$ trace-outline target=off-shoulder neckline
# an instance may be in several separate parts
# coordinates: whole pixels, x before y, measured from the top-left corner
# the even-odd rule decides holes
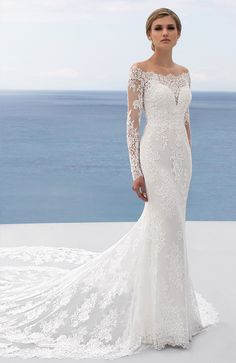
[[[181,74],[176,75],[172,73],[163,74],[158,72],[149,71],[145,71],[141,69],[141,68],[136,65],[133,65],[132,68],[134,68],[140,71],[145,74],[155,75],[163,77],[181,77],[185,75],[189,75],[189,71],[180,73]]]

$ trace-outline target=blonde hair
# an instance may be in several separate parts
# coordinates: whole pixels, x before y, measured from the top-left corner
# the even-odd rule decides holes
[[[175,12],[167,8],[161,8],[157,9],[150,14],[146,22],[146,34],[148,37],[151,30],[152,24],[156,19],[161,18],[165,16],[171,16],[174,20],[176,24],[177,29],[179,33],[180,34],[181,34],[182,26],[181,22],[179,18]],[[155,48],[153,43],[152,42],[151,48],[154,52],[155,50]]]

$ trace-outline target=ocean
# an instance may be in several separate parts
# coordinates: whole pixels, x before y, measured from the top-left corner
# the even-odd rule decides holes
[[[126,91],[5,91],[1,90],[0,98],[0,223],[50,223],[136,221],[142,213],[144,204],[131,189],[132,183],[126,140]],[[200,92],[192,91],[192,101],[190,106],[193,172],[188,198],[186,220],[230,221],[236,220],[236,106],[236,92]],[[141,129],[141,133],[146,122],[143,117]]]

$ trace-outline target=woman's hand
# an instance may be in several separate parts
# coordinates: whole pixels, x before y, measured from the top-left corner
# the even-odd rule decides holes
[[[137,193],[138,197],[145,201],[148,201],[146,190],[146,188],[145,181],[143,176],[139,176],[139,177],[135,179],[133,183],[132,190]]]

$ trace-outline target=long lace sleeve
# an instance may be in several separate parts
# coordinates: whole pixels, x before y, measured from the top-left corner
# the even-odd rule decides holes
[[[127,100],[128,107],[127,116],[127,143],[130,163],[133,180],[143,175],[140,163],[140,127],[141,117],[143,106],[143,79],[139,69],[134,65],[130,67],[128,83]]]
[[[184,117],[184,121],[185,125],[186,126],[190,128],[190,113],[189,106],[185,113]],[[191,88],[191,79],[189,73],[188,74],[188,78],[189,88]]]
[[[190,128],[190,114],[189,107],[185,113],[184,118],[185,127],[186,126]]]

